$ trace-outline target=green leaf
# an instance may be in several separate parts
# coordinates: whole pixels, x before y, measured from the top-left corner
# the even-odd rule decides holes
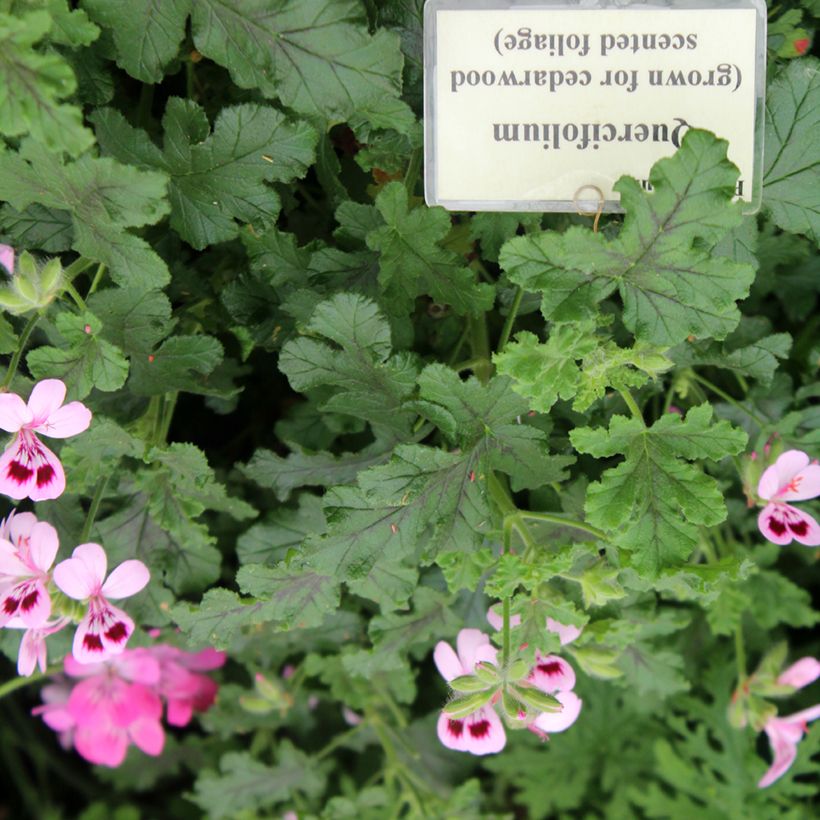
[[[6,204],[0,210],[0,224],[9,241],[14,246],[32,250],[37,249],[52,253],[65,251],[70,249],[73,235],[71,219],[67,212],[48,208],[33,203],[21,212]]]
[[[145,83],[157,83],[163,78],[166,67],[178,54],[180,45],[185,35],[185,26],[193,0],[83,0],[83,6],[95,21],[112,33],[117,53],[117,64],[133,77]]]
[[[59,378],[66,383],[70,397],[76,399],[83,399],[95,388],[104,392],[116,391],[123,386],[128,375],[129,365],[119,349],[101,337],[102,323],[89,311],[79,314],[64,311],[57,316],[55,323],[67,346],[56,347],[44,346],[31,350],[26,359],[27,365],[36,379]]]
[[[87,300],[88,308],[104,322],[102,336],[131,357],[146,358],[159,342],[173,329],[176,321],[171,319],[172,307],[168,297],[160,291],[126,287],[105,289],[95,293]]]
[[[79,155],[93,144],[93,133],[83,126],[80,107],[59,102],[76,91],[76,82],[73,72],[63,57],[53,51],[39,53],[33,47],[46,36],[52,27],[52,17],[44,11],[33,11],[18,17],[0,13],[0,133],[10,137],[18,137],[29,134],[47,149],[55,153],[64,151],[73,156]]]
[[[456,253],[442,248],[439,244],[451,230],[450,215],[442,208],[428,208],[422,205],[409,210],[407,192],[402,183],[394,182],[385,186],[376,198],[376,207],[385,224],[367,233],[367,246],[380,252],[380,267],[379,280],[388,298],[411,309],[416,296],[427,293],[441,303],[448,305],[459,315],[476,315],[491,308],[494,300],[494,291],[491,285],[477,283],[475,274]]]
[[[259,88],[266,97],[280,99],[285,106],[310,117],[326,120],[329,125],[348,120],[354,112],[367,110],[383,99],[395,99],[399,96],[402,59],[397,36],[380,28],[372,37],[368,32],[363,7],[356,0],[199,0],[193,8],[192,31],[196,47],[203,54],[228,69],[234,82],[242,88]]]
[[[414,414],[403,409],[404,402],[415,387],[416,369],[413,359],[404,354],[390,356],[390,327],[375,303],[357,294],[341,293],[317,306],[305,330],[307,335],[290,341],[282,348],[279,365],[294,389],[303,392],[326,384],[338,389],[323,405],[324,410],[349,414],[369,421],[374,425],[406,436],[414,420]]]
[[[221,757],[219,773],[209,770],[203,771],[197,779],[194,793],[190,798],[214,819],[236,817],[238,812],[253,812],[273,806],[281,802],[292,801],[295,791],[315,799],[323,792],[324,778],[308,757],[285,740],[277,744],[277,765],[271,767],[260,762],[248,752],[229,752]]]
[[[690,409],[684,422],[677,414],[666,414],[648,429],[640,419],[613,416],[609,429],[576,428],[569,436],[578,451],[602,458],[622,453],[627,457],[622,464],[604,472],[601,481],[589,485],[585,510],[591,523],[613,533],[616,545],[632,553],[632,563],[643,574],[655,578],[663,567],[687,558],[698,543],[698,525],[713,526],[726,518],[726,507],[715,481],[688,461],[707,458],[715,460],[740,452],[746,444],[746,434],[723,421],[711,425],[712,411],[708,404]]]
[[[820,147],[815,137],[820,125],[820,61],[813,56],[791,61],[768,87],[767,96],[765,142],[764,201],[777,225],[787,231],[804,234],[820,244]]]
[[[130,233],[125,229],[155,223],[169,211],[166,196],[167,179],[164,174],[139,170],[108,158],[100,159],[86,154],[76,161],[64,164],[32,144],[26,143],[19,154],[0,154],[0,187],[4,198],[20,212],[34,203],[70,213],[74,231],[73,248],[83,255],[106,265],[117,283],[146,290],[166,285],[169,277],[166,265],[144,240]]]
[[[272,222],[279,214],[279,198],[267,182],[287,182],[304,175],[314,159],[317,134],[313,127],[304,122],[290,123],[281,112],[267,106],[245,104],[223,108],[216,119],[212,134],[204,110],[194,102],[171,97],[162,120],[165,133],[163,149],[157,148],[144,133],[130,125],[122,115],[112,109],[98,110],[92,117],[99,141],[104,150],[122,161],[160,170],[170,177],[171,226],[196,249],[237,237],[238,222]]]
[[[470,221],[470,238],[480,242],[482,258],[494,262],[498,262],[500,249],[506,241],[516,236],[521,225],[528,229],[534,229],[540,226],[543,217],[539,214],[500,213],[486,212],[475,214]]]
[[[512,239],[501,249],[500,262],[512,281],[528,290],[543,292],[542,310],[546,319],[567,322],[594,318],[598,303],[618,290],[624,303],[623,323],[638,339],[660,345],[672,345],[690,336],[723,338],[736,326],[740,315],[734,302],[746,296],[753,277],[752,267],[711,255],[710,250],[741,218],[739,205],[731,203],[738,171],[726,158],[726,143],[703,131],[689,130],[675,156],[655,163],[649,176],[654,192],[646,194],[636,180],[623,176],[615,186],[627,215],[619,237],[611,240],[576,225],[561,235],[550,232]]]
[[[220,390],[209,385],[208,377],[223,360],[223,349],[218,340],[210,336],[199,335],[195,336],[170,336],[151,354],[135,356],[132,362],[132,373],[129,386],[136,395],[154,395],[174,391],[209,394]]]

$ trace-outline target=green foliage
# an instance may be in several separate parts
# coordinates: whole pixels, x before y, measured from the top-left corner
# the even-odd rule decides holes
[[[89,769],[30,726],[35,687],[4,686],[0,740],[11,775],[3,806],[13,817],[161,817],[474,818],[800,818],[810,816],[817,729],[801,740],[795,765],[768,790],[755,786],[770,760],[765,739],[740,720],[807,709],[815,695],[774,683],[784,666],[817,653],[812,595],[817,576],[813,549],[767,544],[757,527],[759,475],[786,449],[820,455],[817,323],[817,59],[797,58],[817,14],[817,2],[775,10],[770,21],[763,211],[744,217],[734,195],[737,174],[720,139],[697,129],[647,173],[650,186],[625,176],[616,184],[624,214],[602,214],[597,229],[577,214],[455,213],[423,203],[423,0],[0,0],[0,241],[16,249],[13,309],[0,318],[1,387],[27,398],[35,380],[58,377],[94,414],[88,431],[53,444],[69,480],[64,496],[32,507],[59,530],[62,560],[82,540],[104,544],[111,567],[136,557],[152,574],[146,589],[120,604],[135,622],[133,648],[157,639],[189,650],[215,646],[228,654],[215,704],[168,734],[159,758],[132,749],[123,767]],[[507,708],[538,657],[558,654],[573,666],[583,707],[575,724],[544,742],[510,722],[504,752],[480,758],[447,750],[435,730],[449,691],[432,658],[439,640],[456,647],[463,628],[480,629],[498,650],[496,663],[454,681],[462,696],[505,690],[493,709]],[[73,640],[69,628],[49,638],[49,664],[58,669]],[[0,629],[0,650],[15,664],[20,632]],[[562,645],[555,622],[581,633]],[[487,623],[487,608],[503,616],[500,630]],[[816,501],[796,503],[817,516]]]

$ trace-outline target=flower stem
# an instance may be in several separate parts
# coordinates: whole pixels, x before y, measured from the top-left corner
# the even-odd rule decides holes
[[[16,677],[0,685],[0,700],[15,691],[26,686],[58,673],[61,671],[61,665],[56,665],[51,667],[47,668],[46,672],[38,672],[27,677]]]
[[[64,285],[64,291],[69,294],[79,309],[83,311],[88,310],[84,300],[72,283],[70,281],[66,281]]]
[[[619,393],[629,409],[633,417],[642,421],[643,423],[643,415],[638,405],[630,391],[626,390],[620,390]]]
[[[96,290],[100,282],[105,271],[105,265],[102,263],[100,263],[97,268],[88,291],[86,295],[86,298],[90,297]]]
[[[368,725],[366,717],[362,722],[340,734],[336,736],[317,753],[313,758],[314,761],[318,761],[324,758],[334,750],[348,741],[352,737]]]
[[[422,148],[417,148],[411,154],[409,163],[404,178],[404,183],[408,196],[413,196],[415,189],[418,176],[420,171],[423,157]]]
[[[692,377],[702,385],[751,418],[759,427],[764,428],[769,424],[763,419],[720,388],[696,372],[692,370]]]
[[[562,526],[566,526],[586,532],[603,541],[609,541],[609,538],[605,532],[584,522],[579,521],[556,514],[523,510],[518,510],[517,516],[524,519],[529,519],[542,521]]]
[[[80,274],[93,265],[93,261],[81,256],[79,257],[67,267],[63,270],[64,279],[70,282]]]
[[[739,624],[735,630],[734,636],[735,644],[735,650],[739,685],[746,679],[746,662],[744,641],[742,628]]]
[[[502,351],[509,340],[515,320],[517,316],[524,294],[523,288],[517,286],[513,300],[511,304],[496,348],[498,352]]]
[[[484,364],[477,366],[474,372],[476,376],[482,384],[486,384],[489,380],[492,373],[492,365],[490,361],[490,353],[488,333],[485,316],[481,315],[480,317],[470,317],[470,335],[472,355],[477,360],[483,360]]]
[[[4,379],[0,386],[0,390],[4,391],[8,388],[16,373],[23,352],[30,336],[40,317],[40,313],[34,313],[28,320],[19,337],[17,349],[14,352]]]
[[[98,480],[80,537],[80,543],[86,543],[90,535],[91,530],[102,500],[108,480],[108,475]]]

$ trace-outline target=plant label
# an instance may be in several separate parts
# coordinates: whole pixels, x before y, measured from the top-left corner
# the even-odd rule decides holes
[[[649,168],[659,159],[674,153],[688,128],[704,128],[729,141],[728,155],[741,171],[735,194],[751,213],[760,205],[766,40],[766,8],[762,0],[727,0],[720,2],[673,0],[664,4],[527,0],[428,0],[425,9],[425,186],[427,203],[455,210],[529,211],[620,211],[615,183],[626,173],[650,190]]]

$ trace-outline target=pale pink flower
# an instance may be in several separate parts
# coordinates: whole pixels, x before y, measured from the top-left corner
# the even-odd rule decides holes
[[[65,490],[65,474],[57,456],[43,445],[36,434],[57,438],[67,438],[78,434],[89,428],[91,413],[85,405],[76,401],[63,406],[66,390],[65,384],[57,379],[49,379],[36,383],[26,404],[18,394],[0,393],[0,429],[16,434],[0,458],[0,491],[14,499],[30,498],[37,501],[57,498]]]
[[[15,251],[10,245],[0,244],[0,264],[6,271],[9,275],[13,275],[14,271],[15,257]]]
[[[61,630],[70,623],[70,619],[66,617],[47,622],[38,627],[26,629],[22,637],[18,653],[18,663],[17,668],[19,676],[28,677],[33,673],[35,666],[38,666],[41,672],[45,673],[47,666],[47,651],[46,638],[51,635]],[[6,626],[14,628],[24,628],[22,621],[17,618]]]
[[[73,743],[73,738],[75,722],[67,707],[72,688],[67,680],[62,679],[56,682],[44,686],[40,693],[44,703],[32,710],[31,715],[42,716],[44,723],[57,733],[61,745],[66,749],[70,749]]]
[[[796,757],[798,744],[807,730],[808,723],[820,717],[820,704],[810,708],[786,717],[773,717],[768,720],[764,727],[772,748],[773,760],[771,766],[758,783],[758,788],[765,788],[771,785],[782,776],[792,765]]]
[[[820,661],[811,656],[807,656],[797,661],[781,673],[777,679],[777,683],[782,685],[791,686],[799,689],[804,687],[815,681],[820,675]]]
[[[463,718],[455,719],[443,712],[439,717],[437,727],[438,737],[445,747],[459,751],[466,751],[476,755],[484,755],[498,752],[505,747],[506,735],[503,724],[492,705],[488,704]],[[457,654],[448,643],[441,641],[435,647],[434,660],[440,674],[448,681],[464,675],[472,675],[477,663],[484,661],[495,664],[497,660],[497,651],[490,643],[487,635],[476,629],[461,629],[457,637]]]
[[[50,579],[49,572],[59,548],[58,536],[54,527],[45,522],[37,522],[31,514],[25,517],[17,515],[6,528],[17,543],[17,547],[12,541],[0,539],[0,576],[3,580],[4,590],[0,596],[0,627],[4,626],[18,616],[26,628],[40,627],[49,619],[51,612],[51,600],[47,587]]]
[[[574,641],[580,636],[582,629],[571,625],[566,625],[548,617],[546,620],[546,627],[548,631],[558,635],[562,646]],[[503,619],[493,606],[487,611],[487,619],[496,631],[500,631],[503,626]],[[511,628],[514,628],[521,624],[521,616],[517,614],[511,616],[510,621]]]
[[[118,599],[129,597],[141,591],[149,581],[149,570],[140,560],[127,560],[114,569],[106,580],[107,559],[104,549],[96,543],[87,543],[79,546],[72,552],[72,557],[59,563],[53,571],[54,583],[67,595],[75,600],[88,601],[88,610],[78,626],[74,639],[72,651],[74,658],[81,663],[93,663],[122,652],[134,629],[134,623],[126,613],[109,603],[109,598]]]
[[[533,728],[545,733],[553,733],[562,732],[574,724],[580,713],[583,701],[572,691],[559,691],[550,692],[561,703],[563,708],[560,712],[541,712],[534,721]]]
[[[820,495],[820,465],[810,461],[808,454],[798,450],[788,450],[780,455],[772,465],[764,471],[760,478],[757,490],[759,497],[769,502],[759,514],[758,525],[763,535],[775,544],[788,545],[793,539],[807,546],[820,546],[820,527],[812,516],[785,502],[811,499]]]

